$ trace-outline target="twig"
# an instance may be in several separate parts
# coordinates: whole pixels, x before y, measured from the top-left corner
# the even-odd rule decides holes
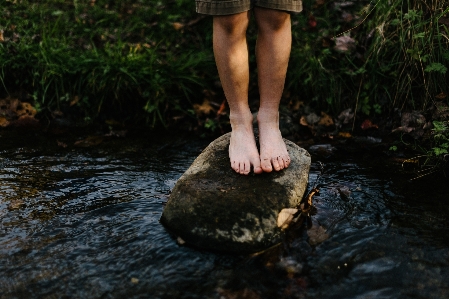
[[[363,76],[360,81],[359,89],[358,92],[356,100],[356,105],[354,113],[354,117],[352,129],[352,133],[354,130],[356,117],[358,106],[359,97],[360,93],[363,80]]]

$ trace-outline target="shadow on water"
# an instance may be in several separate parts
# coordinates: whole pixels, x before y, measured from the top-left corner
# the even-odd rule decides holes
[[[66,136],[67,148],[58,147],[57,143],[62,137],[29,134],[25,137],[6,131],[0,133],[0,298],[209,298],[444,298],[449,296],[449,259],[447,185],[441,175],[410,183],[397,165],[385,162],[385,158],[360,158],[344,156],[325,161],[325,173],[320,180],[320,194],[313,198],[319,213],[312,217],[312,229],[299,228],[285,244],[255,257],[215,254],[177,245],[173,237],[168,234],[158,221],[172,187],[208,142],[185,136],[136,135],[121,139],[108,139],[98,146],[89,148],[74,148]],[[320,171],[319,165],[314,161],[310,174],[310,182],[314,182]]]

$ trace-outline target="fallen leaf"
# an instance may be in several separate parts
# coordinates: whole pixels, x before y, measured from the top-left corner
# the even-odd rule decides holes
[[[402,127],[399,127],[395,129],[392,130],[393,134],[395,132],[399,132],[408,133],[412,132],[415,128],[411,127],[406,127],[400,126]]]
[[[69,105],[71,107],[78,103],[79,101],[79,96],[77,95],[75,96],[74,96]]]
[[[85,139],[74,142],[74,146],[79,147],[89,147],[98,145],[103,141],[103,137],[101,136],[89,136]]]
[[[174,21],[173,26],[175,30],[179,30],[183,28],[185,25],[179,22],[175,22]]]
[[[350,138],[352,137],[351,133],[347,132],[339,132],[337,136],[343,138]]]
[[[116,130],[111,130],[111,131],[103,136],[108,137],[115,137],[122,138],[126,137],[128,131],[126,130],[122,130],[114,131]]]
[[[310,28],[314,28],[317,26],[317,22],[316,19],[313,14],[310,14],[308,20],[308,24]]]
[[[364,130],[370,129],[372,128],[376,128],[377,130],[378,126],[378,125],[372,123],[371,120],[367,119],[361,124],[361,128]]]
[[[139,279],[134,277],[131,278],[131,283],[134,284],[138,284],[139,283]]]
[[[448,96],[443,92],[441,92],[441,93],[435,96],[435,98],[440,99],[444,99]]]
[[[401,121],[401,126],[404,127],[422,127],[426,122],[426,118],[418,111],[414,111],[410,112],[405,112],[402,114]]]
[[[223,100],[223,101],[220,106],[218,111],[217,112],[217,116],[224,114],[225,114],[226,104],[226,100]]]
[[[208,115],[215,110],[210,104],[209,100],[205,99],[201,105],[197,104],[194,104],[193,107],[197,116]]]
[[[301,212],[306,214],[310,213],[311,210],[313,206],[313,197],[314,195],[319,193],[319,189],[315,188],[311,190],[307,197],[307,200],[304,201],[300,204]]]
[[[4,36],[3,35],[4,31],[2,30],[0,30],[0,42],[4,42]]]
[[[64,113],[62,111],[58,110],[55,110],[51,112],[51,114],[53,117],[54,118],[60,118],[64,116]]]
[[[67,147],[67,144],[63,142],[57,141],[57,145],[60,147],[65,148]]]
[[[327,114],[323,112],[321,112],[321,118],[318,123],[318,125],[325,126],[330,126],[334,125],[334,121],[333,121],[332,117],[331,117]]]
[[[35,108],[29,103],[25,102],[21,102],[23,103],[18,104],[16,111],[17,116],[19,116],[28,115],[33,117],[35,116],[37,112]]]
[[[344,124],[348,124],[353,118],[354,117],[354,113],[352,113],[352,109],[350,108],[347,109],[343,111],[339,114],[338,119],[340,121]]]
[[[355,49],[356,43],[354,39],[349,36],[341,36],[336,38],[335,39],[335,44],[334,48],[335,50],[343,53],[352,51]]]
[[[197,18],[188,22],[186,26],[190,26],[194,25],[206,17],[203,15],[201,16],[200,16]]]
[[[177,237],[177,239],[176,240],[179,245],[184,245],[186,243],[181,237]]]
[[[277,226],[283,230],[287,228],[292,221],[294,217],[294,214],[298,212],[298,209],[292,208],[285,208],[287,209],[282,209],[280,213],[278,215],[277,222]]]
[[[311,246],[314,246],[319,244],[323,242],[329,238],[329,235],[327,234],[325,229],[321,226],[313,225],[307,232],[309,239],[308,241]]]
[[[0,117],[0,127],[4,127],[3,128],[8,126],[10,123],[5,117],[1,116]]]
[[[292,111],[298,111],[304,104],[304,102],[297,100],[293,101],[290,101],[289,106]]]

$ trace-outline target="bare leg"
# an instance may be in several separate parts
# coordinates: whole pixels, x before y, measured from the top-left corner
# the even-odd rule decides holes
[[[260,107],[258,115],[261,166],[264,172],[271,172],[273,168],[278,171],[289,166],[290,162],[290,158],[285,144],[282,138],[279,128],[279,104],[283,91],[291,48],[291,24],[290,15],[286,12],[256,7],[254,11],[258,28],[258,36],[256,50],[260,99]]]
[[[232,168],[238,173],[248,175],[252,166],[255,173],[261,173],[263,172],[260,166],[260,160],[256,145],[252,124],[252,115],[249,108],[248,101],[249,70],[248,51],[246,36],[246,31],[248,26],[250,15],[248,12],[225,16],[218,16],[214,17],[213,28],[213,34],[214,54],[220,78],[230,109],[230,120],[232,129],[229,153]]]

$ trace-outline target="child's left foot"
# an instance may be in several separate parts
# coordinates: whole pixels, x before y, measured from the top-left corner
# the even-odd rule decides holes
[[[283,141],[279,127],[279,119],[278,112],[274,115],[271,113],[264,113],[263,111],[259,111],[258,116],[259,137],[260,149],[260,157],[262,170],[265,172],[271,172],[272,170],[279,171],[288,167],[291,161],[284,141]]]

